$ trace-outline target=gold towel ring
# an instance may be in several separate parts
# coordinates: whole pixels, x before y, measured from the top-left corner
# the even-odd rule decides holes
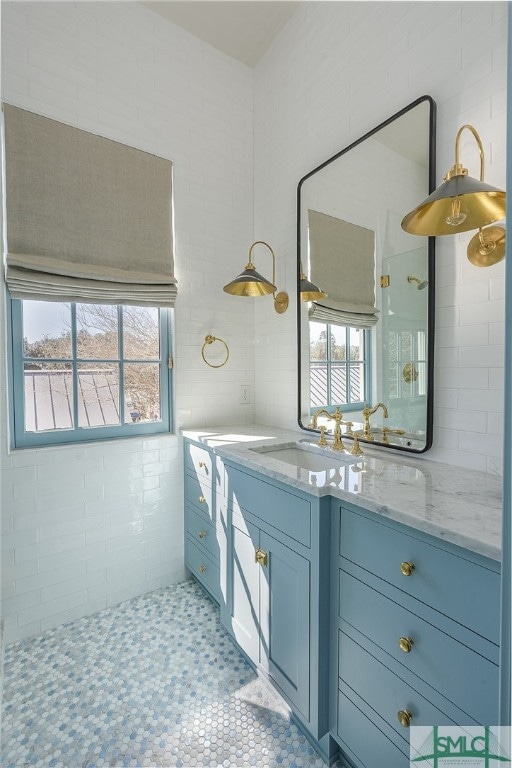
[[[205,338],[201,353],[204,361],[207,365],[213,368],[219,368],[225,365],[229,358],[229,349],[225,341],[219,338],[212,335],[208,334]],[[206,358],[204,352],[206,345],[209,345],[216,341],[218,341],[225,345],[226,352],[226,356],[225,360],[221,363],[216,365],[209,362]]]

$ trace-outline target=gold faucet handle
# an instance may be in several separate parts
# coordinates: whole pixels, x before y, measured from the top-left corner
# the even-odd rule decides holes
[[[318,446],[324,447],[328,445],[327,441],[325,436],[327,428],[324,424],[319,427],[320,433],[320,437],[318,442]]]
[[[359,439],[357,435],[354,435],[352,447],[349,454],[357,456],[362,456],[363,452],[361,448],[359,443]]]
[[[346,427],[347,428],[345,432],[346,436],[351,437],[353,436],[353,430],[352,432],[353,422],[349,421],[345,421],[343,422]]]

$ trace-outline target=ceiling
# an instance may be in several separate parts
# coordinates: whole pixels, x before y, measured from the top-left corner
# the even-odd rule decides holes
[[[250,0],[142,0],[145,6],[221,51],[247,65],[254,66],[267,50],[281,29],[295,11],[299,3],[292,0],[261,0],[257,3]]]

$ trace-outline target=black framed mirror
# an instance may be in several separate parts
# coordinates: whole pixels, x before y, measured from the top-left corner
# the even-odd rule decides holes
[[[430,96],[422,96],[305,175],[299,182],[297,191],[298,349],[298,419],[301,429],[314,429],[324,423],[331,432],[334,421],[313,416],[319,409],[331,413],[339,406],[348,425],[342,430],[374,444],[419,453],[431,448],[433,425],[434,275],[435,239],[405,234],[400,225],[404,215],[435,189],[435,103]]]

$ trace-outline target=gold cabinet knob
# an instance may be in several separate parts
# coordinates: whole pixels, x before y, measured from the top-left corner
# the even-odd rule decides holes
[[[200,530],[202,531],[199,531],[198,535],[200,539],[204,539],[207,535],[207,531],[206,531]]]
[[[410,653],[414,644],[414,643],[412,639],[408,637],[400,637],[398,643],[401,650],[406,653]]]
[[[205,565],[201,564],[199,567],[199,572],[203,574],[204,573],[205,573],[207,569]]]
[[[198,464],[199,468],[204,468],[206,466],[205,463],[206,462],[201,461],[200,460]]]
[[[255,550],[255,562],[259,564],[261,566],[267,566],[268,562],[268,557],[267,553],[263,550],[259,548]]]
[[[202,495],[200,495],[198,499],[200,503],[206,503],[206,498]]]
[[[401,563],[400,567],[401,573],[405,576],[411,576],[415,568],[414,564],[406,561]]]
[[[397,714],[398,719],[401,725],[406,728],[410,726],[412,718],[412,714],[407,710],[400,710]]]

